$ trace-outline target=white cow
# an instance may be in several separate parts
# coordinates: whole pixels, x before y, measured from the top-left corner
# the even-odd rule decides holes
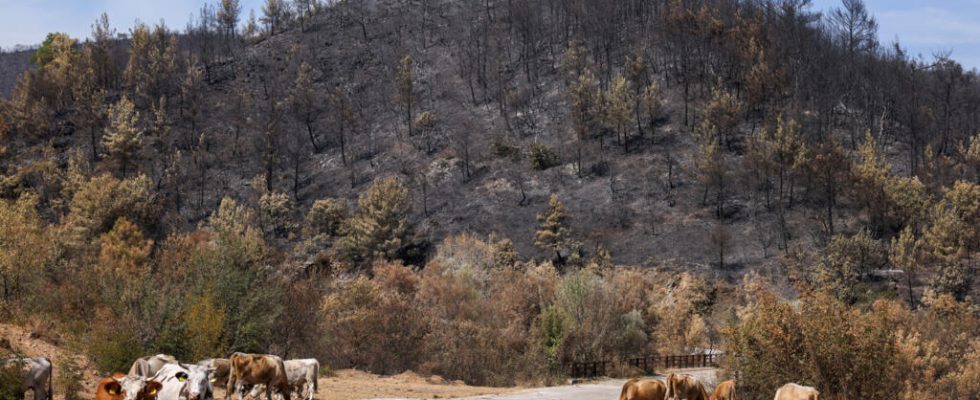
[[[153,377],[163,366],[170,364],[177,364],[178,362],[173,356],[162,354],[157,354],[157,355],[141,357],[134,362],[128,374],[131,376],[141,376],[149,378]]]
[[[313,400],[318,389],[319,363],[316,359],[297,359],[284,361],[284,365],[289,386],[295,392],[302,394],[304,390],[304,385],[306,390],[304,398],[307,400]],[[250,395],[253,399],[257,399],[263,385],[254,385],[250,391]]]
[[[156,400],[214,400],[213,390],[208,369],[197,365],[165,364],[152,379],[162,384],[161,388]]]
[[[20,371],[21,382],[20,393],[23,393],[29,390],[33,391],[35,400],[47,400],[51,399],[52,391],[52,364],[49,359],[42,357],[34,358],[15,358],[0,360],[0,368],[14,368]]]

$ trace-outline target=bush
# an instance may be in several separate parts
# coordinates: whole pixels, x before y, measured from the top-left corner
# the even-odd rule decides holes
[[[64,395],[64,400],[77,400],[80,398],[78,393],[84,390],[84,370],[78,365],[74,359],[68,357],[59,362],[56,368],[57,373],[56,386],[60,388]]]
[[[125,217],[148,232],[154,232],[159,220],[160,211],[152,187],[152,181],[144,175],[119,181],[108,174],[91,179],[83,184],[74,194],[69,207],[70,211],[68,220],[76,240],[86,241],[110,230],[120,217]]]
[[[538,143],[534,143],[529,147],[531,167],[535,170],[545,170],[560,165],[560,160],[558,154],[550,147],[546,145]]]
[[[0,368],[0,400],[18,400],[23,397],[19,390],[21,384],[20,369],[15,366],[11,367],[5,368]]]
[[[312,206],[306,217],[306,224],[305,229],[310,237],[324,236],[328,237],[332,237],[337,235],[344,221],[348,215],[348,211],[346,203],[337,199],[328,198],[315,201]]]
[[[324,301],[322,316],[324,323],[322,327],[325,358],[335,363],[336,368],[360,368],[383,374],[400,372],[420,365],[422,344],[427,328],[424,316],[414,305],[410,293],[386,292],[379,283],[362,276],[351,280],[337,282],[331,294]]]
[[[96,313],[95,320],[107,322],[100,324],[94,324],[88,336],[87,347],[87,353],[99,371],[104,374],[109,374],[122,371],[128,371],[133,361],[144,354],[144,352],[131,327],[122,322],[125,318],[102,310]]]
[[[887,253],[883,244],[872,238],[868,230],[863,230],[850,237],[835,235],[824,251],[816,266],[817,275],[816,280],[821,287],[832,293],[840,300],[851,304],[868,298],[868,288],[865,282],[865,278],[873,269],[881,268],[887,264]]]
[[[730,375],[740,377],[740,391],[752,398],[769,395],[786,382],[797,382],[815,386],[829,398],[892,399],[906,381],[907,375],[918,368],[911,368],[899,359],[895,344],[900,327],[906,325],[893,316],[896,303],[880,302],[868,313],[851,308],[827,293],[805,296],[797,307],[778,299],[770,293],[764,293],[757,304],[742,311],[739,321],[727,333],[728,344],[726,366]]]
[[[292,229],[291,216],[293,209],[293,205],[291,200],[287,194],[280,192],[272,192],[262,195],[259,201],[259,207],[261,218],[263,228],[267,234],[271,234],[277,237],[284,237]]]

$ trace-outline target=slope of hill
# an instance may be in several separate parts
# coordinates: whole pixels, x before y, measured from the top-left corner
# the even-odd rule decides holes
[[[190,359],[243,351],[319,357],[331,366],[391,374],[409,369],[488,386],[562,378],[569,362],[657,352],[686,353],[719,346],[748,354],[725,368],[746,380],[747,392],[759,397],[789,377],[825,384],[832,396],[867,399],[871,382],[906,384],[910,393],[936,393],[943,379],[969,382],[969,361],[920,380],[898,369],[935,346],[948,355],[977,351],[970,334],[935,337],[935,325],[954,332],[974,332],[980,238],[980,77],[947,57],[927,62],[876,41],[874,20],[860,1],[847,1],[833,18],[822,17],[803,0],[524,1],[370,0],[333,2],[271,1],[260,19],[237,31],[233,0],[210,6],[183,33],[138,23],[124,43],[104,35],[82,44],[57,34],[39,53],[39,64],[0,104],[0,232],[0,294],[15,316],[47,316],[73,337],[84,339],[85,351],[103,372],[116,369],[141,353],[159,351]],[[770,357],[834,360],[817,367],[765,361]],[[79,323],[92,313],[117,325]],[[855,357],[883,362],[874,366],[849,362]]]

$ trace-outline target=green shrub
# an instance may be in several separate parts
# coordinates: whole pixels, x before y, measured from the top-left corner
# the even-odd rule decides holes
[[[555,151],[549,146],[537,143],[535,143],[530,146],[530,153],[531,167],[535,170],[545,170],[559,165],[560,161],[559,157]]]
[[[20,378],[19,370],[16,366],[0,369],[0,400],[16,400],[22,398],[22,393],[19,392]]]
[[[348,210],[345,202],[337,199],[328,198],[315,201],[306,217],[306,224],[305,229],[309,237],[315,237],[321,235],[332,236],[336,236],[343,222],[348,217]]]

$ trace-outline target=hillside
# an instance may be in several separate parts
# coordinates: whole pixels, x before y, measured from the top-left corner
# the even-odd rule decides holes
[[[519,1],[378,0],[325,2],[269,0],[261,15],[247,19],[233,0],[207,5],[184,31],[138,23],[120,40],[105,16],[87,41],[52,33],[33,55],[36,62],[0,104],[0,238],[0,318],[16,322],[41,317],[75,341],[102,373],[124,368],[135,356],[159,351],[194,360],[241,351],[319,358],[326,365],[392,376],[408,369],[484,386],[538,385],[566,377],[570,363],[651,354],[687,354],[718,348],[735,354],[724,373],[737,374],[750,398],[764,398],[787,380],[809,382],[843,398],[887,398],[869,385],[890,382],[920,396],[935,394],[952,381],[965,399],[980,391],[969,383],[979,356],[976,271],[980,263],[980,77],[949,58],[912,59],[899,44],[879,43],[874,18],[859,0],[848,0],[827,16],[814,12],[808,1]],[[935,372],[924,378],[896,366],[930,362]],[[120,324],[86,324],[87,317]]]

